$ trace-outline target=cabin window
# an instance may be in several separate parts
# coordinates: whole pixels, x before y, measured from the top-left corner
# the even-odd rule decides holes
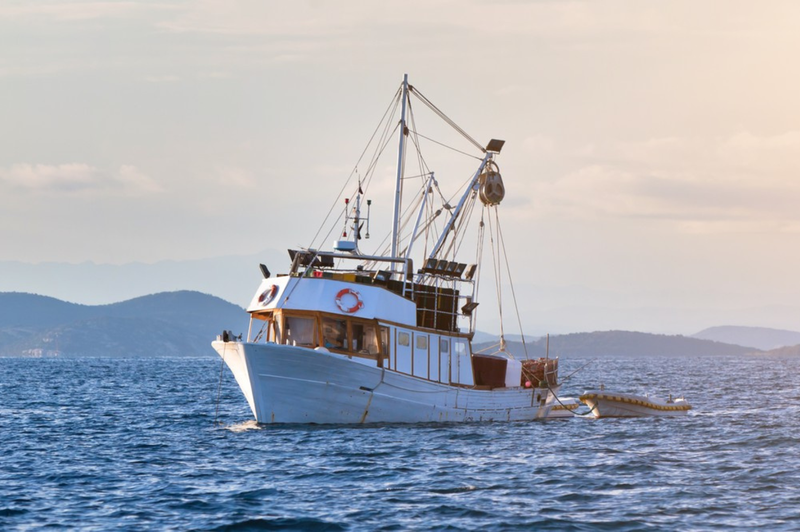
[[[410,337],[409,333],[405,332],[398,332],[398,335],[397,340],[399,345],[402,346],[409,346],[410,344]]]
[[[393,369],[401,373],[412,374],[412,358],[413,354],[411,348],[410,333],[408,332],[396,330],[395,339],[394,351],[392,355],[394,363],[393,365]]]
[[[274,321],[274,341],[277,343],[282,343],[285,341],[284,320],[281,315],[277,315]]]
[[[272,313],[253,314],[251,318],[251,324],[248,333],[248,342],[253,342],[257,343],[263,339],[264,342],[275,342],[275,340],[277,333],[275,329],[275,319]],[[253,336],[253,327],[258,327]]]
[[[450,349],[450,340],[446,338],[440,338],[439,343],[440,347],[439,364],[439,382],[447,383],[451,381],[450,373],[450,357],[449,353]]]
[[[464,356],[467,354],[467,350],[465,341],[461,340],[455,340],[454,343],[455,351],[456,355],[460,356]]]
[[[281,321],[278,317],[274,317],[269,320],[269,325],[267,331],[267,342],[280,343],[280,327]]]
[[[389,356],[389,334],[390,332],[388,327],[380,327],[380,338],[383,355],[387,357]]]
[[[291,345],[311,347],[316,345],[316,321],[314,318],[294,317],[286,317],[286,343]]]
[[[353,350],[358,353],[365,354],[375,355],[379,353],[378,337],[376,331],[375,326],[371,324],[354,323],[352,325],[352,335],[354,343]]]
[[[427,336],[416,336],[416,348],[419,349],[427,349],[428,345],[428,340]]]
[[[347,334],[347,321],[343,319],[322,318],[323,342],[324,347],[336,349],[349,350],[349,344]]]

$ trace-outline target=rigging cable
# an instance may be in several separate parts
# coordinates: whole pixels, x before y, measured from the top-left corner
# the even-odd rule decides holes
[[[358,160],[353,170],[348,177],[319,228],[317,232],[312,239],[311,247],[313,247],[320,232],[325,225],[328,219],[335,208],[344,191],[347,187],[356,171],[356,169],[371,145],[374,138],[390,111],[394,106],[395,112],[399,102],[399,96],[401,91],[398,87],[398,91],[396,92],[378,124]],[[392,111],[392,116],[395,114]]]
[[[477,202],[476,200],[477,196],[473,193],[471,199],[468,199],[469,203],[461,217],[461,222],[458,223],[458,228],[454,230],[454,236],[450,246],[454,260],[456,255],[458,254],[462,246],[467,233],[466,229],[462,231],[462,227],[467,228],[474,212],[474,208]],[[461,239],[456,242],[458,235],[458,231],[461,231]]]
[[[503,317],[502,294],[501,288],[502,284],[501,277],[501,270],[499,265],[500,259],[500,246],[499,241],[497,247],[496,254],[495,256],[494,231],[492,226],[491,211],[488,218],[490,243],[492,254],[492,261],[495,274],[495,284],[500,322],[500,326],[501,350],[505,351],[505,343]],[[487,208],[492,209],[488,205]],[[496,205],[494,207],[496,213]]]
[[[481,145],[465,131],[439,109],[419,91],[414,86],[409,86],[409,92],[415,95],[436,114],[461,135],[475,146],[483,153],[485,153],[485,148]]]
[[[485,207],[481,209],[481,218],[479,224],[478,244],[476,251],[476,272],[474,277],[475,281],[473,287],[473,301],[478,299],[480,284],[482,269],[481,263],[482,265],[483,248],[485,241],[485,225],[484,221]],[[470,328],[473,328],[475,321],[475,317],[476,307],[470,317]]]
[[[482,160],[482,158],[471,154],[448,145],[426,136],[418,132],[413,130],[408,130],[414,134],[427,140],[434,143],[458,153],[477,160]]]
[[[342,195],[347,185],[351,180],[354,173],[357,173],[358,166],[367,150],[372,143],[379,128],[385,122],[384,129],[376,146],[375,151],[365,173],[366,179],[363,184],[363,189],[367,191],[375,172],[374,171],[378,161],[388,145],[393,135],[399,128],[399,122],[395,127],[390,129],[391,123],[398,106],[397,92],[393,101],[395,105],[390,116],[386,119],[389,110],[387,109],[359,159],[345,184],[332,205],[322,224],[312,240],[312,244],[308,249],[313,249],[317,237],[324,226]],[[329,239],[335,228],[341,218],[337,217],[323,241]],[[352,201],[356,193],[354,193],[348,198]],[[313,256],[312,262],[318,255],[318,253]],[[346,225],[346,210],[344,216]]]
[[[498,210],[495,207],[495,212],[496,222],[499,240],[503,253],[505,261],[507,273],[509,277],[509,283],[513,300],[522,342],[527,360],[529,357],[526,342],[516,297],[508,258],[506,250],[502,231],[499,220]]]

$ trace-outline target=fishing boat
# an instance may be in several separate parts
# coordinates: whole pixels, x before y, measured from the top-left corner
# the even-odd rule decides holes
[[[686,415],[692,407],[683,397],[673,399],[671,395],[665,400],[651,397],[644,395],[610,392],[603,390],[590,390],[581,395],[579,399],[591,409],[589,415],[597,418],[618,417],[674,416]]]
[[[248,306],[250,325],[244,340],[226,331],[212,344],[237,381],[258,423],[307,423],[332,424],[509,421],[544,419],[556,403],[558,359],[517,360],[507,352],[503,330],[496,351],[473,352],[471,341],[475,330],[484,243],[488,240],[496,276],[505,272],[500,266],[506,254],[497,210],[506,192],[497,161],[505,141],[493,139],[486,144],[477,143],[409,82],[406,74],[364,154],[374,154],[367,162],[361,157],[335,204],[342,210],[325,237],[306,248],[289,250],[288,273],[275,276],[261,263],[262,280]],[[371,227],[370,187],[380,180],[378,159],[393,138],[398,139],[396,172],[392,172],[394,196],[385,244],[372,251],[364,251]],[[462,183],[451,196],[444,193],[445,184],[422,151],[438,145],[469,156],[474,164],[463,175],[449,176],[448,182]],[[419,104],[456,131],[475,153],[470,154],[419,132],[414,107]]]

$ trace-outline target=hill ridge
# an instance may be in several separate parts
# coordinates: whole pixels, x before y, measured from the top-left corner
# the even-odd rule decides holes
[[[764,351],[789,346],[800,344],[800,332],[791,330],[763,327],[724,325],[707,328],[691,336],[695,338],[719,341],[746,346]]]
[[[85,305],[67,302],[47,296],[17,292],[0,292],[0,356],[215,356],[209,344],[224,328],[238,333],[247,330],[247,315],[243,308],[212,295],[190,290],[158,292],[118,302],[99,305]],[[761,354],[765,350],[691,336],[658,334],[615,329],[550,336],[550,356],[701,356]],[[527,339],[525,346],[520,341],[508,340],[508,349],[514,356],[525,357],[525,347],[530,358],[546,355],[547,338]],[[492,348],[496,341],[473,343],[474,352]]]
[[[160,292],[110,304],[96,305],[84,305],[66,302],[47,296],[14,292],[0,293],[0,356],[151,356],[162,353],[172,356],[199,355],[214,355],[209,344],[223,329],[239,330],[245,326],[247,318],[244,309],[215,296],[195,291],[183,290],[172,292]]]

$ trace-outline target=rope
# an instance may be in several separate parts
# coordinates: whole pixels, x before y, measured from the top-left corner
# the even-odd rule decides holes
[[[254,339],[253,339],[252,343],[258,343],[264,333],[266,329],[269,324],[269,320],[265,320]]]
[[[470,203],[466,207],[466,212],[462,214],[461,218],[454,230],[455,234],[451,243],[450,249],[452,250],[452,256],[454,261],[461,248],[467,234],[466,230],[461,232],[461,238],[456,243],[457,236],[462,227],[468,227],[474,212],[475,203],[477,203],[475,194],[470,199],[466,200]]]
[[[579,414],[566,407],[563,402],[562,402],[553,388],[550,386],[549,379],[545,379],[545,382],[547,385],[548,390],[552,393],[555,400],[575,417],[589,417],[596,408],[597,404],[595,402],[595,406],[591,407],[588,412]],[[594,361],[589,361],[566,377],[563,381],[567,380],[587,366]],[[523,370],[524,373],[524,367]]]
[[[368,187],[374,174],[375,165],[388,144],[390,135],[385,131],[382,137],[387,139],[380,148],[376,148],[376,152],[373,157],[373,159],[367,169],[368,177],[364,185],[364,190],[368,189]],[[353,176],[357,171],[357,163],[356,166],[348,178],[328,212],[320,227],[312,240],[312,244],[309,249],[313,248],[317,237],[329,218],[335,207]],[[337,218],[326,235],[323,241],[328,240],[338,224],[339,218]],[[300,283],[298,280],[284,297],[284,301],[288,300]],[[309,264],[313,264],[319,254],[319,249],[312,258]],[[368,147],[374,137],[374,133],[367,146]],[[366,151],[366,147],[359,160],[360,161]],[[346,220],[347,208],[343,214]],[[398,124],[393,131],[394,131],[400,126]],[[299,278],[301,281],[304,277]],[[384,117],[387,116],[385,112]]]
[[[358,165],[363,158],[381,126],[392,108],[396,109],[399,103],[400,89],[398,89],[375,129],[373,133],[358,160],[354,168],[351,172],[344,184],[337,197],[319,228],[317,232],[312,239],[312,243],[309,247],[313,248],[317,237],[322,229],[325,225],[331,213],[332,213],[342,194],[347,187],[357,170]]]
[[[474,277],[473,301],[477,300],[479,295],[480,283],[482,268],[481,263],[482,265],[483,248],[485,240],[485,225],[484,221],[485,207],[481,211],[481,218],[479,224],[479,230],[477,247],[476,252],[476,259],[475,263],[477,268]],[[472,329],[476,316],[477,307],[470,317],[470,328]]]
[[[492,225],[491,216],[488,217],[489,226],[490,248],[491,246],[492,256],[493,270],[495,274],[496,295],[497,299],[500,322],[500,334],[501,342],[505,343],[504,336],[503,313],[502,303],[501,274],[498,263],[499,263],[499,244],[498,242],[497,256],[495,255],[494,236]]]
[[[220,400],[222,379],[224,367],[224,361],[225,355],[227,348],[227,342],[224,343],[222,358],[221,356],[221,361],[218,386],[217,395],[216,405],[216,409],[214,421],[214,425],[218,425],[218,420]]]
[[[495,343],[497,344],[492,344],[478,351],[476,351],[473,353],[481,354],[501,345],[500,343]],[[489,354],[494,354],[500,352],[499,349],[498,351],[494,351]]]
[[[410,130],[409,131],[422,138],[429,141],[446,148],[458,153],[477,160],[482,160],[482,158],[468,153],[438,141],[432,138],[426,136],[416,131]]]
[[[499,220],[498,210],[495,206],[495,215],[498,233],[498,237],[502,248],[506,266],[507,273],[509,277],[509,283],[519,328],[521,339],[527,360],[529,356],[526,342],[516,297],[507,252],[504,244],[504,240]]]
[[[487,150],[468,134],[451,119],[440,110],[414,87],[409,86],[409,93],[415,95],[438,116],[444,120],[449,125],[471,143],[479,150],[483,153]]]

